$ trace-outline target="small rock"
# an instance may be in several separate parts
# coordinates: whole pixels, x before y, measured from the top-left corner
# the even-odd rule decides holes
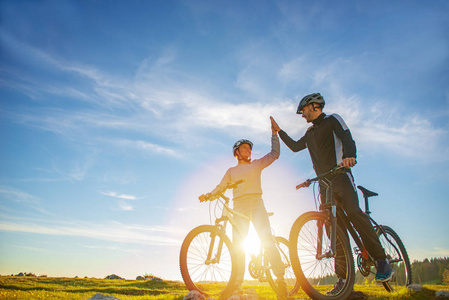
[[[441,291],[436,292],[436,297],[439,298],[449,298],[449,291],[445,290],[441,290]]]
[[[137,275],[136,280],[144,280],[146,279],[142,276],[138,276]]]
[[[422,291],[422,285],[418,284],[412,284],[407,287],[407,288],[411,290],[412,291],[417,292]]]
[[[106,276],[105,279],[124,279],[119,276],[115,274],[113,274]]]
[[[143,280],[157,282],[162,282],[164,281],[160,278],[154,277],[147,277]]]
[[[243,291],[242,292],[244,293],[235,294],[228,299],[229,300],[259,300],[259,296],[254,288],[250,288]]]
[[[120,298],[116,298],[116,297],[110,295],[106,295],[99,293],[96,294],[87,300],[120,300]]]
[[[206,300],[204,295],[199,292],[195,290],[191,290],[183,299],[184,300]]]

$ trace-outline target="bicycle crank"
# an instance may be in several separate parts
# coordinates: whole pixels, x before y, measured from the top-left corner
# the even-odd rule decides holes
[[[254,259],[253,259],[249,262],[248,267],[248,269],[250,274],[252,278],[257,279],[259,279],[263,277],[264,273],[263,269],[259,261]]]
[[[371,271],[371,266],[373,266],[374,265],[372,261],[368,260],[365,259],[362,255],[363,254],[358,254],[357,259],[357,264],[358,268],[362,275],[366,277],[366,276],[370,275]]]

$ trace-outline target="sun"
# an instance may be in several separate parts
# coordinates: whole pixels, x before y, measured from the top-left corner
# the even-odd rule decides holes
[[[260,250],[260,240],[253,226],[251,225],[249,229],[249,231],[248,235],[245,240],[244,239],[243,245],[245,252],[247,255],[251,255],[251,254],[255,255],[259,254]]]

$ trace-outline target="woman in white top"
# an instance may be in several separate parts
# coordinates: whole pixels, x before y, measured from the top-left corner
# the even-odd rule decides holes
[[[251,160],[251,155],[253,144],[248,140],[240,140],[235,143],[233,147],[233,153],[238,161],[237,165],[228,169],[220,183],[212,192],[205,195],[201,195],[200,199],[206,199],[217,191],[225,187],[230,183],[243,179],[246,180],[233,189],[233,209],[247,216],[249,220],[236,216],[235,217],[241,232],[233,229],[233,242],[239,250],[237,257],[238,267],[236,285],[235,289],[241,289],[245,270],[245,253],[242,244],[248,233],[250,220],[251,220],[264,248],[270,263],[277,278],[277,283],[279,287],[278,299],[287,297],[287,288],[284,279],[285,268],[279,253],[275,245],[267,212],[262,198],[261,177],[262,170],[272,164],[280,155],[280,144],[277,132],[272,125],[271,151],[260,159]]]

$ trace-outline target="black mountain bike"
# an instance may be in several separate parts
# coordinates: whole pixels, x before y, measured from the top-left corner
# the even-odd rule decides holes
[[[375,260],[368,254],[358,234],[343,210],[337,210],[337,205],[332,192],[332,181],[339,174],[346,172],[345,167],[337,167],[328,172],[299,184],[296,188],[308,187],[312,182],[319,182],[321,186],[326,188],[326,199],[322,199],[318,211],[306,212],[296,219],[291,229],[289,238],[290,244],[290,256],[294,272],[298,279],[303,290],[313,299],[347,299],[352,291],[356,274],[354,266],[354,258],[346,230],[350,233],[356,245],[354,251],[357,256],[356,260],[359,271],[364,276],[375,274],[376,268]],[[383,282],[384,287],[389,291],[393,291],[396,286],[406,286],[412,283],[412,276],[409,258],[403,243],[395,231],[390,227],[376,223],[370,216],[368,198],[379,194],[358,186],[362,192],[365,202],[365,212],[369,217],[378,235],[387,257],[395,272],[393,278],[387,282]],[[345,282],[337,293],[328,293],[333,289],[333,285],[338,281],[337,271],[340,275],[345,272]],[[344,221],[337,223],[337,214],[342,214],[338,219]]]

